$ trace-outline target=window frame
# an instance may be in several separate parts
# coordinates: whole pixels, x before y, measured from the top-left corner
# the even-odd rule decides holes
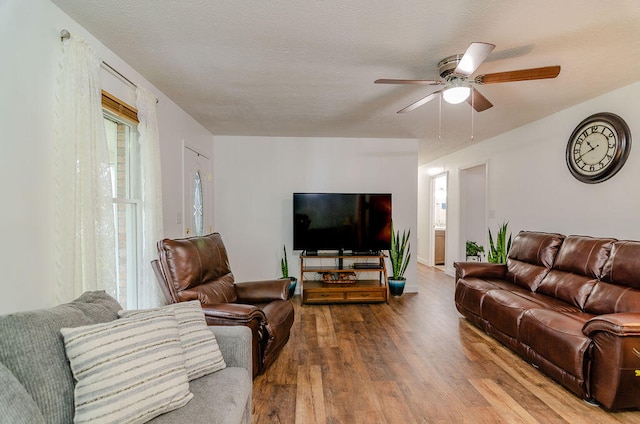
[[[139,135],[137,129],[138,120],[137,110],[106,91],[102,90],[102,96],[103,118],[129,127],[129,135],[126,148],[125,172],[127,189],[124,194],[117,190],[112,200],[114,211],[114,217],[117,225],[119,221],[119,207],[125,204],[127,243],[136,243],[131,249],[126,251],[127,264],[126,269],[126,305],[122,305],[128,309],[137,308],[140,303],[139,294],[139,286],[142,279],[142,270],[139,262],[142,257],[142,242],[143,238],[142,229],[141,167],[139,145],[132,158],[133,143],[138,143]],[[116,227],[115,239],[117,265],[116,274],[118,278],[118,300],[122,300],[120,282],[120,265],[119,240],[120,232]],[[135,239],[131,241],[128,235],[133,235]]]

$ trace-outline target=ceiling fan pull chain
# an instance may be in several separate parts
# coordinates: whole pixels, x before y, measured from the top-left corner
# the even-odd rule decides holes
[[[442,109],[442,97],[440,94],[439,99],[439,123],[438,138],[439,142],[441,139],[441,127]]]
[[[473,87],[471,90],[471,117],[471,141],[475,140],[474,139],[474,121],[475,101],[475,90]]]

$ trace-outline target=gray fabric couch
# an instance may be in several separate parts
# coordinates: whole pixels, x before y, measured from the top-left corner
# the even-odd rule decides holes
[[[97,291],[86,293],[72,302],[47,309],[24,312],[0,316],[0,423],[27,424],[45,423],[52,424],[73,422],[74,408],[74,380],[65,352],[64,343],[59,331],[62,327],[74,327],[111,321],[118,318],[117,313],[121,308],[117,301],[103,292]],[[194,397],[186,406],[152,419],[152,423],[251,423],[252,369],[252,335],[248,328],[241,326],[225,327],[212,325],[211,330],[215,335],[227,366],[222,370],[191,381],[189,386]]]

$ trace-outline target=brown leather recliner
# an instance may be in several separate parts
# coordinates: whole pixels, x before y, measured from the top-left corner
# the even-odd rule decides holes
[[[253,334],[253,373],[254,377],[265,370],[276,358],[289,339],[290,329],[294,321],[293,305],[289,300],[289,280],[281,279],[240,283],[235,283],[230,267],[226,250],[219,232],[204,236],[181,239],[165,239],[156,243],[160,259],[152,261],[152,266],[168,303],[196,300],[200,300],[208,325],[244,325],[249,327]]]

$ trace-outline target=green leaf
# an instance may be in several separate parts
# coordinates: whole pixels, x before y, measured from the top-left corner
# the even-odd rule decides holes
[[[281,266],[282,276],[283,278],[287,278],[289,277],[288,272],[288,263],[287,258],[286,245],[283,246],[283,251],[284,255],[282,259],[281,260]]]

